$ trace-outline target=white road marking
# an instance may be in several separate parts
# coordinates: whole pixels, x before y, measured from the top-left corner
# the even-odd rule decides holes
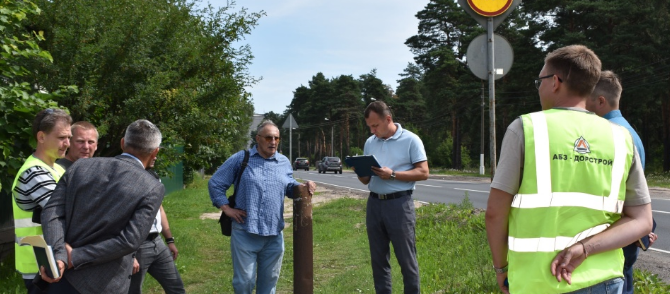
[[[670,214],[670,212],[665,211],[653,210],[651,211],[654,212],[662,213],[666,214]]]
[[[432,187],[441,188],[442,186],[429,185],[425,184],[415,184],[418,186],[423,186]]]
[[[654,248],[649,248],[647,249],[651,250],[664,253],[670,254],[670,251],[663,250]]]
[[[456,188],[452,188],[456,190],[468,191],[472,192],[485,193],[489,193],[489,191],[483,191],[468,189]]]

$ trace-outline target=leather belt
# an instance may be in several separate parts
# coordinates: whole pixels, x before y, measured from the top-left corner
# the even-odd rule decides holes
[[[401,191],[393,193],[387,194],[379,194],[372,192],[370,192],[370,197],[376,198],[382,200],[389,200],[398,198],[406,196],[411,196],[413,191],[414,190],[408,190],[404,191]]]
[[[158,233],[156,232],[152,232],[154,233],[149,233],[146,239],[146,241],[153,241],[157,236],[158,238]]]

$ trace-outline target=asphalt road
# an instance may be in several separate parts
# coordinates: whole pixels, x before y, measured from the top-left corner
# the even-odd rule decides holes
[[[475,207],[485,209],[490,187],[489,182],[458,181],[434,179],[431,178],[425,181],[418,182],[413,196],[416,200],[431,203],[460,203],[464,198],[466,194]],[[661,198],[661,194],[655,196],[652,192],[652,204],[653,214],[657,224],[656,232],[660,237],[650,249],[662,255],[670,257],[670,197]],[[315,171],[295,171],[294,177],[307,180],[311,180],[319,184],[326,184],[344,188],[367,192],[367,186],[359,182],[354,173],[345,171],[341,175],[332,173],[320,174]]]

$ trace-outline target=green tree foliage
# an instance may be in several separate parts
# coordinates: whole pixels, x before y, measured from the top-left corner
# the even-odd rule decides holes
[[[0,119],[0,166],[3,176],[0,183],[4,192],[8,193],[17,172],[25,160],[32,152],[36,144],[36,140],[32,135],[31,125],[36,113],[43,109],[58,106],[52,99],[57,95],[63,96],[76,90],[76,88],[55,86],[52,94],[42,91],[40,83],[31,83],[33,74],[24,64],[37,60],[48,63],[52,62],[52,55],[38,46],[38,42],[44,40],[43,32],[25,30],[24,25],[28,19],[40,14],[41,10],[32,2],[26,1],[0,0],[0,111],[3,115]]]
[[[200,9],[200,2],[189,0],[128,0],[108,1],[70,0],[58,1],[38,0],[45,13],[29,25],[44,31],[45,38],[44,47],[54,55],[54,63],[34,63],[37,78],[46,89],[51,90],[61,84],[76,84],[81,90],[79,95],[61,98],[56,100],[70,109],[74,120],[87,120],[97,125],[101,134],[97,155],[110,156],[121,153],[119,143],[127,125],[137,119],[144,118],[156,123],[163,133],[165,145],[185,145],[183,159],[187,168],[208,168],[221,162],[233,152],[246,145],[248,128],[253,110],[249,94],[243,89],[257,81],[248,75],[247,68],[252,56],[249,46],[234,46],[253,30],[263,13],[250,13],[245,9],[234,11],[234,2],[229,2],[227,6],[217,9],[210,5]],[[159,162],[168,163],[177,157],[168,151]]]

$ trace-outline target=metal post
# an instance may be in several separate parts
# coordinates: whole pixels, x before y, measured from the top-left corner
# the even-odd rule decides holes
[[[289,119],[289,156],[289,161],[293,166],[292,155],[292,131],[293,127],[292,126],[292,121],[289,116]]]
[[[334,125],[331,125],[331,157],[335,156],[334,155],[334,141],[333,137],[334,131]]]
[[[294,246],[293,250],[294,262],[294,293],[298,293],[313,294],[313,241],[312,218],[312,199],[306,186],[296,186],[293,191],[294,195],[298,196],[294,198],[293,227],[293,236]]]
[[[496,145],[495,122],[495,70],[494,47],[494,33],[493,18],[489,17],[487,23],[487,34],[488,44],[487,48],[488,60],[488,69],[489,91],[489,100],[490,130],[490,155],[491,178],[494,177],[496,166]]]
[[[484,156],[485,146],[484,148],[485,141],[484,143],[485,130],[484,132],[485,126],[485,118],[484,120],[485,112],[485,90],[484,85],[482,82],[481,91],[481,125],[480,148],[480,165],[479,172],[481,176],[485,173]]]

